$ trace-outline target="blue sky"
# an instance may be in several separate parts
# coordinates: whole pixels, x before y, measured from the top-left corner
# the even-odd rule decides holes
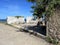
[[[32,13],[30,12],[31,10],[31,6],[32,4],[28,2],[26,1],[28,0],[0,0],[0,19],[3,19],[7,17],[8,16],[24,16],[24,17],[28,16],[32,16]]]

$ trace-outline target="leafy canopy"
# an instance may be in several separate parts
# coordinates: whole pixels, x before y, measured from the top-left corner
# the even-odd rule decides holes
[[[57,7],[60,6],[60,0],[29,0],[28,1],[33,3],[31,4],[33,4],[31,8],[34,9],[32,11],[34,16],[36,16],[40,18],[44,13],[46,16],[47,17],[51,17],[49,16],[53,15],[54,12]]]

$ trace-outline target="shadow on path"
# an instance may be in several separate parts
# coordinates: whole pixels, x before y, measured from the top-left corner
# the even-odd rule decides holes
[[[36,32],[46,36],[46,26],[28,26],[28,28],[27,26],[28,30],[33,30],[33,32]]]

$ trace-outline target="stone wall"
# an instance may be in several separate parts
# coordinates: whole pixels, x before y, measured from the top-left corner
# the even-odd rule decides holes
[[[47,23],[47,36],[50,36],[52,39],[57,38],[55,39],[60,40],[60,10],[56,10],[54,15],[51,17],[50,18],[48,22]]]

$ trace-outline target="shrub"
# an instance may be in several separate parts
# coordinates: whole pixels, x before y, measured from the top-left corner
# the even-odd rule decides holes
[[[19,31],[23,32],[23,29],[21,28],[20,27]]]
[[[49,37],[46,37],[46,40],[50,43],[52,43],[52,41],[51,37],[47,36]]]
[[[53,39],[49,36],[45,39],[50,43],[51,43],[55,45],[58,45],[59,41],[55,38]]]
[[[54,45],[58,45],[59,41],[58,41],[55,39],[53,39],[52,42]]]

